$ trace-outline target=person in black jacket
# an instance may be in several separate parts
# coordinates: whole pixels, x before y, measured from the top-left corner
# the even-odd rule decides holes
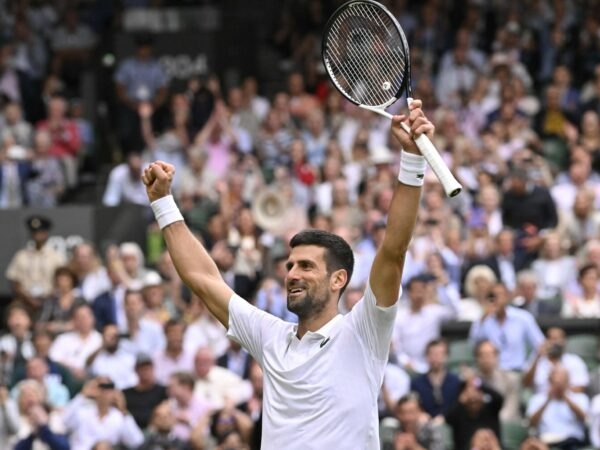
[[[469,374],[462,384],[458,400],[445,415],[446,422],[452,429],[455,450],[469,450],[471,440],[476,431],[483,428],[492,430],[500,441],[500,424],[499,413],[503,404],[503,397],[494,389],[482,383],[481,379]]]

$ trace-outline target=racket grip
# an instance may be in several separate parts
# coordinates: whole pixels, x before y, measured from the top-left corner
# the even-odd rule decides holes
[[[454,197],[462,191],[462,187],[451,172],[443,159],[431,141],[426,135],[423,134],[414,139],[421,153],[427,161],[442,185],[447,196],[450,197]]]

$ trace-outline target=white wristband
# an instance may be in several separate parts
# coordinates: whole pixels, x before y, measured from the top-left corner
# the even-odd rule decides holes
[[[421,155],[409,153],[402,150],[401,152],[400,167],[398,178],[400,182],[407,185],[420,187],[424,184],[425,172],[427,164],[425,158]]]
[[[172,195],[168,195],[152,202],[151,207],[155,217],[161,230],[167,226],[175,222],[184,220],[184,219],[176,204]]]

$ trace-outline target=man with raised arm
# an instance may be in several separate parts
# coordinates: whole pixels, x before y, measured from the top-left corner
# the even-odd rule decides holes
[[[186,226],[170,192],[174,167],[161,161],[149,164],[142,177],[155,215],[176,268],[183,281],[204,301],[211,312],[228,330],[228,335],[242,344],[260,364],[264,372],[262,450],[343,448],[374,450],[379,449],[377,400],[388,356],[405,256],[415,224],[426,164],[411,136],[402,130],[400,123],[406,121],[414,137],[426,132],[431,138],[434,128],[422,111],[420,101],[413,101],[407,116],[394,116],[391,130],[402,145],[401,165],[387,221],[387,233],[375,257],[363,298],[346,316],[338,315],[338,301],[350,279],[354,263],[351,247],[339,236],[319,230],[306,230],[295,235],[290,242],[291,251],[286,264],[287,274],[285,281],[288,309],[298,315],[298,324],[289,323],[258,309],[237,295],[224,281],[206,250]]]

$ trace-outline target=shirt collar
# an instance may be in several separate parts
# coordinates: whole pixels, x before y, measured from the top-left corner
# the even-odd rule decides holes
[[[308,336],[313,336],[321,338],[329,337],[330,333],[338,322],[342,319],[343,315],[338,313],[336,316],[324,325],[319,329],[315,331],[309,331],[305,334]],[[288,342],[291,342],[292,339],[297,336],[298,325],[294,324],[290,331],[288,333]]]

